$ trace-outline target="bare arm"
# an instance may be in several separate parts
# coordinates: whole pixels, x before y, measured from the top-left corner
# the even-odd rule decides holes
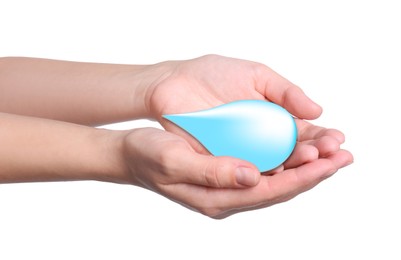
[[[229,157],[215,157],[203,152],[190,136],[161,119],[161,115],[203,109],[239,99],[266,99],[278,103],[299,118],[314,119],[320,115],[322,109],[307,97],[301,89],[263,65],[255,63],[212,55],[188,61],[161,63],[147,66],[82,63],[26,58],[0,58],[0,183],[32,181],[81,180],[98,180],[133,184],[152,190],[185,206],[212,217],[221,218],[238,212],[270,206],[287,200],[311,188],[354,160],[351,153],[339,148],[345,137],[341,132],[312,125],[302,119],[297,119],[298,135],[297,146],[292,155],[279,169],[269,175],[261,175],[253,165],[245,161]],[[50,119],[54,119],[89,125],[96,125],[143,117],[159,119],[166,129],[182,136],[155,129],[148,128],[129,131],[109,131]]]
[[[121,143],[114,132],[64,122],[0,113],[0,183],[39,181],[91,180],[115,181],[122,179],[120,175],[124,173],[123,166],[119,159],[119,147]]]
[[[156,192],[189,208],[215,218],[223,218],[238,212],[270,206],[287,200],[311,188],[341,168],[352,162],[352,155],[344,150],[337,150],[326,157],[303,163],[298,168],[286,169],[281,172],[268,176],[260,175],[251,163],[228,157],[215,157],[196,153],[183,138],[161,130],[149,128],[137,129],[130,131],[114,131],[99,129],[57,121],[0,113],[0,183],[39,181],[94,180],[133,184]],[[238,169],[252,179],[242,183],[235,179]],[[301,138],[309,138],[315,135],[320,135],[318,130],[303,133]],[[315,128],[309,124],[309,129]]]
[[[147,117],[145,110],[144,99],[145,92],[139,84],[145,81],[144,70],[147,66],[135,65],[123,65],[75,62],[30,58],[6,57],[8,58],[0,58],[0,112],[54,119],[87,125],[98,125],[143,117]],[[137,80],[138,74],[142,78]]]

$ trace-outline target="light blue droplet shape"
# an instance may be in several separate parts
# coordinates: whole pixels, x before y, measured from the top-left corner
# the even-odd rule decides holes
[[[294,119],[290,113],[280,106],[270,102],[259,100],[239,100],[208,109],[194,112],[179,114],[164,115],[165,118],[177,125],[197,139],[209,152],[215,156],[230,156],[242,159],[250,162],[257,166],[260,172],[271,170],[282,164],[290,155],[295,147],[297,135],[297,129]]]

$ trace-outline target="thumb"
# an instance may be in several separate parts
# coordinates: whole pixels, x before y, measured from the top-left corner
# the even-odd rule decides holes
[[[185,156],[185,167],[181,168],[184,170],[185,181],[189,183],[194,184],[216,188],[242,188],[251,187],[257,185],[260,179],[260,173],[254,165],[246,161],[230,157],[216,157],[211,155],[195,154],[191,153],[191,156]]]

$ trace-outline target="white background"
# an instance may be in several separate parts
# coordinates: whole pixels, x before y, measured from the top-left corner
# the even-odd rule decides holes
[[[0,259],[197,259],[389,259],[401,259],[400,168],[400,135],[399,123],[401,76],[401,9],[398,1],[161,1],[38,1],[0,0],[0,56],[28,56],[81,61],[145,64],[171,59],[185,59],[211,53],[258,61],[266,64],[303,88],[305,92],[324,107],[324,115],[315,123],[344,130],[347,140],[344,147],[353,152],[356,162],[313,189],[288,202],[261,210],[239,214],[224,220],[216,221],[190,211],[156,194],[136,187],[94,182],[16,184],[0,185]],[[155,125],[146,121],[139,121],[108,127],[118,129]]]

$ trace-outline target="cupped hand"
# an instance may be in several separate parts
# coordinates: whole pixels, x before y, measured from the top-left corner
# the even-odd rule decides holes
[[[130,163],[134,183],[155,191],[189,208],[214,218],[223,218],[235,213],[269,206],[289,199],[311,188],[341,168],[351,163],[353,159],[348,151],[339,149],[344,140],[344,135],[338,130],[315,126],[302,119],[314,119],[320,116],[322,109],[305,95],[301,89],[276,73],[263,64],[213,55],[208,55],[193,60],[164,62],[150,67],[160,75],[147,87],[145,103],[148,113],[152,118],[157,119],[166,130],[175,134],[153,129],[145,129],[135,130],[127,139],[127,154],[136,159]],[[229,157],[214,157],[198,142],[186,132],[162,117],[161,115],[199,111],[233,101],[245,99],[267,100],[282,106],[294,116],[297,124],[298,134],[297,144],[291,156],[280,166],[269,172],[260,174],[254,166],[248,162]],[[138,138],[148,141],[145,143],[137,142]]]
[[[237,100],[249,99],[266,100],[273,102],[285,108],[297,118],[306,119],[315,119],[322,113],[321,108],[307,97],[300,88],[290,82],[266,66],[259,63],[213,55],[209,55],[191,60],[166,62],[154,65],[153,70],[158,71],[159,75],[148,87],[145,102],[151,116],[159,121],[166,130],[178,134],[188,141],[195,150],[205,153],[205,149],[191,136],[175,125],[161,116],[165,114],[192,112],[209,108]]]
[[[152,128],[135,129],[126,136],[123,151],[124,157],[129,170],[128,182],[156,192],[184,206],[213,218],[223,218],[239,212],[270,206],[289,199],[311,188],[341,168],[352,162],[352,155],[344,150],[340,150],[334,136],[343,140],[342,134],[335,130],[330,130],[314,126],[304,121],[298,121],[299,141],[293,154],[287,162],[277,170],[265,175],[261,175],[253,164],[239,159],[230,157],[217,157],[196,152],[188,142],[180,136],[164,131]],[[326,147],[321,149],[317,147]]]

